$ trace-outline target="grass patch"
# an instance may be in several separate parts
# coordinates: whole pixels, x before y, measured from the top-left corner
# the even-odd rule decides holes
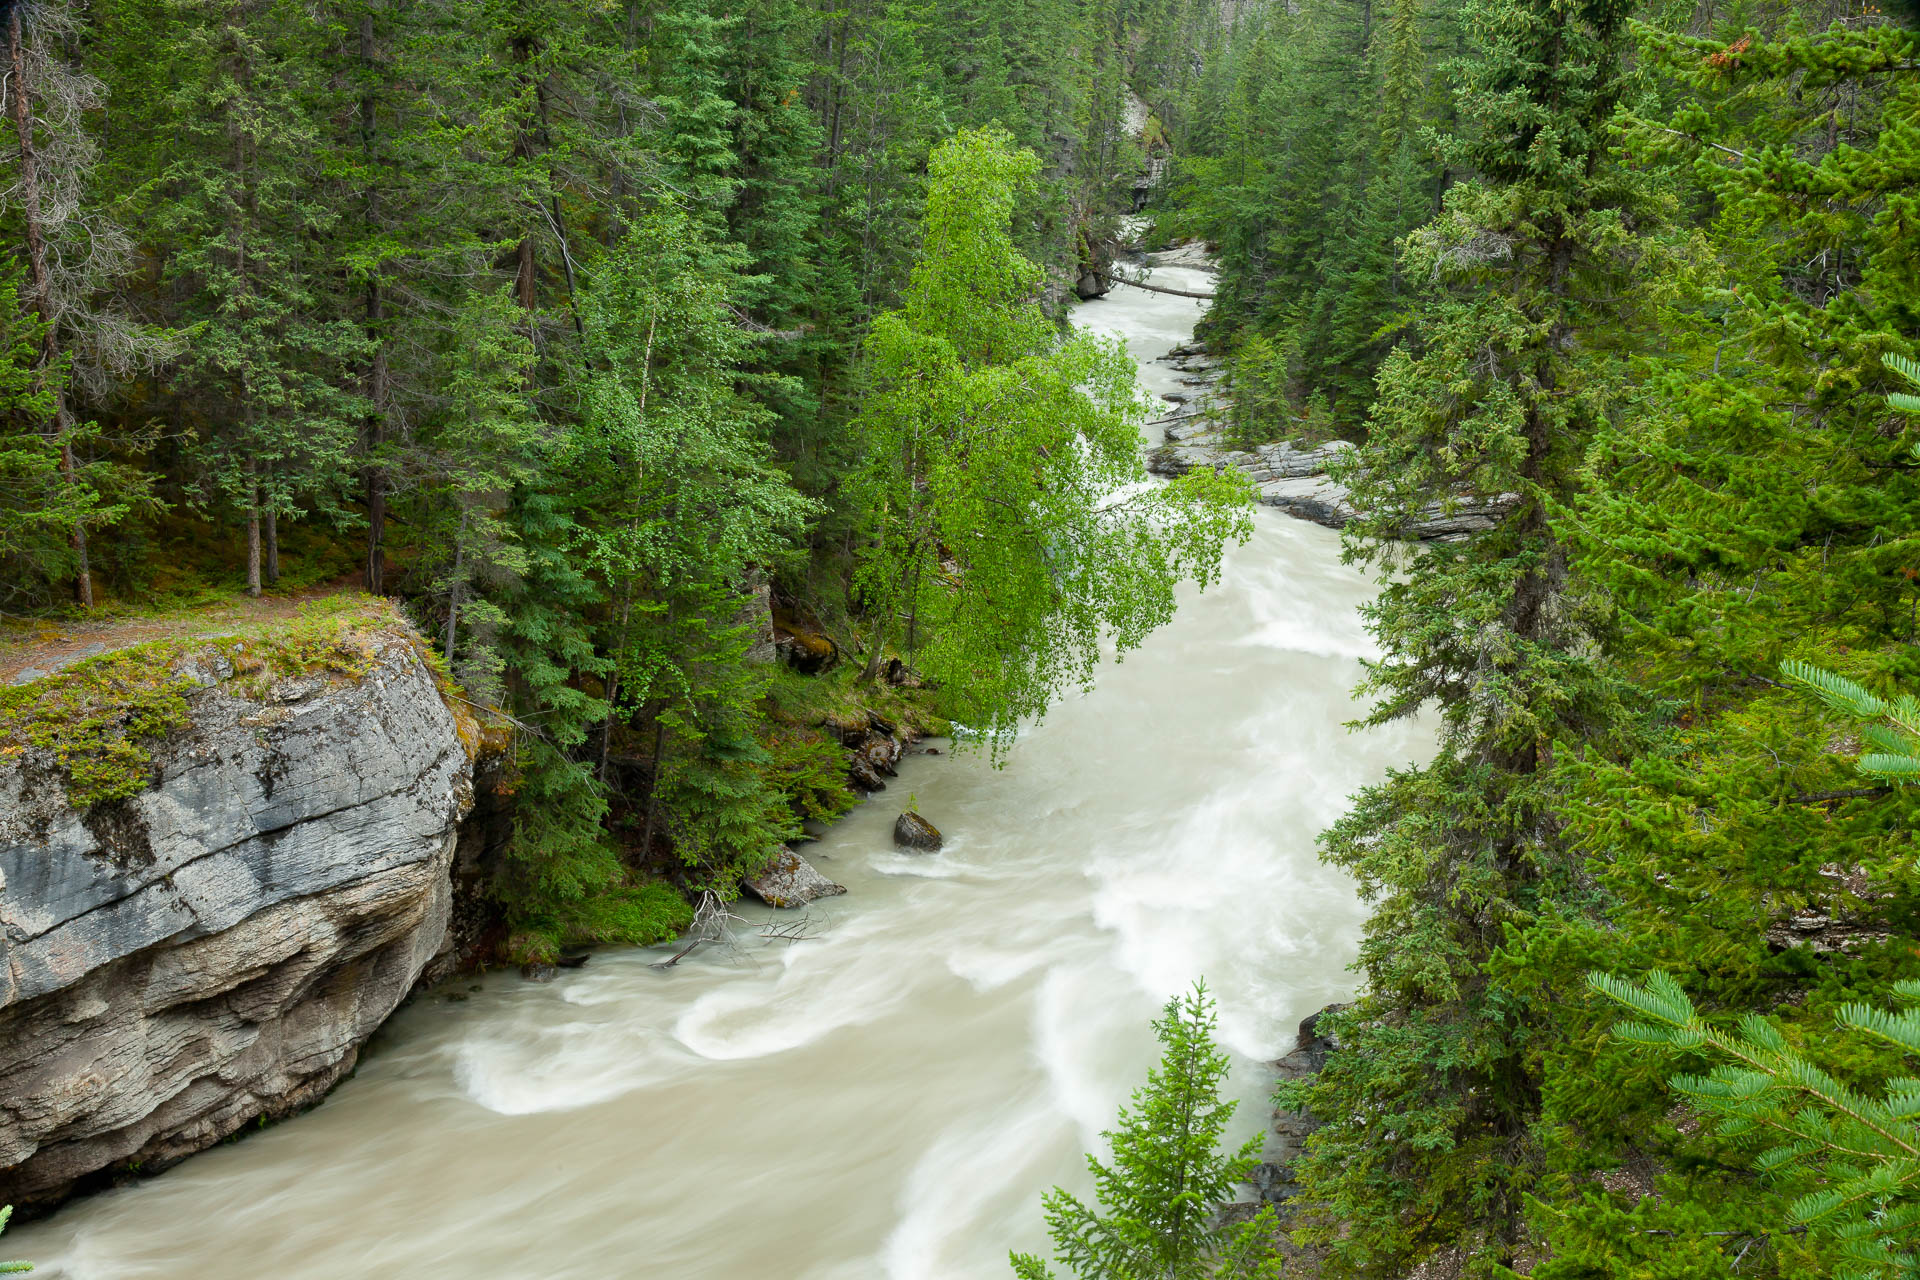
[[[826,673],[810,677],[782,664],[773,669],[764,703],[767,717],[776,724],[801,728],[828,727],[854,731],[868,726],[870,713],[922,736],[947,736],[952,725],[938,713],[932,690],[902,690],[880,683],[860,686],[856,667],[850,661]]]

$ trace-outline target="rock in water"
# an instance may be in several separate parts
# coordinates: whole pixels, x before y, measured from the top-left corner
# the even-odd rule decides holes
[[[154,780],[143,792],[82,814],[71,806],[54,761],[31,749],[0,762],[0,1205],[47,1207],[97,1176],[135,1167],[154,1172],[264,1117],[283,1117],[317,1101],[354,1066],[362,1043],[394,1010],[447,939],[457,825],[472,802],[471,765],[456,719],[406,634],[376,636],[363,676],[285,683],[259,701],[238,684],[196,668],[187,725],[153,747]]]
[[[907,811],[900,814],[896,821],[893,834],[896,844],[912,849],[924,851],[937,851],[942,847],[943,838],[939,830],[917,812]]]
[[[799,907],[821,898],[845,894],[846,888],[830,880],[788,847],[782,846],[769,867],[757,877],[743,881],[743,886],[767,904],[777,908]]]

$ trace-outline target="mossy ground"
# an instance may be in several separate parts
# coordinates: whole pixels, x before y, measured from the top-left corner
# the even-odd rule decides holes
[[[206,624],[223,622],[195,609],[148,616],[146,624],[173,627],[182,633],[139,642],[78,662],[26,684],[0,689],[0,762],[33,751],[46,751],[64,778],[70,803],[82,810],[137,794],[152,782],[152,745],[188,724],[188,696],[198,685],[183,669],[194,658],[203,671],[217,657],[232,667],[225,686],[252,698],[264,698],[273,682],[291,675],[323,673],[356,680],[372,663],[377,634],[391,634],[404,623],[391,603],[354,593],[323,597],[216,634],[207,634]]]

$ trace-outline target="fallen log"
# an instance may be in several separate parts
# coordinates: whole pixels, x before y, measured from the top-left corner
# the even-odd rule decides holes
[[[1124,284],[1150,291],[1170,295],[1209,301],[1214,300],[1215,294],[1180,289],[1153,284],[1119,275],[1095,273],[1100,279]]]

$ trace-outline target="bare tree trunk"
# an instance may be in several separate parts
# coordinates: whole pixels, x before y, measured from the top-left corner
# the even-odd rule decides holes
[[[247,595],[256,598],[260,596],[262,584],[261,545],[261,513],[260,490],[256,474],[256,463],[249,462],[246,469],[250,478],[248,486],[247,553]]]
[[[269,504],[265,512],[264,580],[269,584],[277,583],[280,577],[279,548],[277,533],[277,510]]]
[[[16,0],[7,8],[7,32],[11,87],[10,97],[21,162],[21,205],[23,209],[30,281],[36,310],[45,326],[37,368],[39,378],[55,376],[60,356],[45,240],[41,223],[37,154],[34,146],[29,86],[26,74],[21,3]],[[71,498],[77,488],[77,468],[72,441],[71,422],[63,385],[53,385],[54,435],[60,446],[62,476]],[[85,525],[76,519],[69,534],[76,559],[75,599],[86,609],[94,605]]]

